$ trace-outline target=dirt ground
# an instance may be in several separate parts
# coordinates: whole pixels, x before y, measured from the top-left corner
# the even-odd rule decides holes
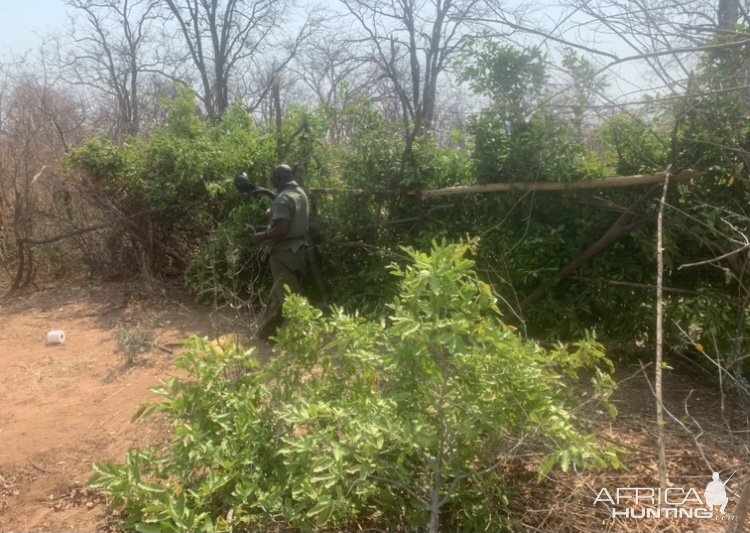
[[[121,461],[129,448],[159,441],[166,432],[157,422],[131,424],[131,418],[142,403],[156,398],[148,390],[177,373],[172,363],[186,337],[196,334],[214,338],[226,332],[227,318],[195,303],[180,289],[143,288],[131,283],[97,283],[36,289],[0,302],[0,531],[113,531],[117,523],[108,515],[104,496],[84,488],[94,462]],[[611,518],[605,506],[593,501],[604,486],[614,495],[616,487],[658,487],[653,399],[647,379],[653,369],[641,373],[639,362],[621,363],[616,403],[621,413],[615,423],[595,421],[596,432],[624,450],[627,471],[588,474],[558,473],[540,483],[535,480],[534,459],[509,467],[508,476],[517,476],[510,507],[516,523],[527,531],[725,531],[727,522],[720,520],[691,520]],[[701,496],[713,470],[720,470],[723,480],[736,471],[727,486],[729,517],[735,512],[742,484],[749,474],[750,438],[745,408],[734,409],[735,431],[729,431],[721,418],[720,399],[715,385],[702,374],[681,371],[665,375],[666,406],[674,416],[667,425],[667,447],[671,487],[695,488]],[[64,330],[67,340],[61,345],[47,345],[47,331]],[[150,339],[150,351],[128,357],[127,348],[143,346]]]
[[[154,441],[162,430],[157,424],[131,423],[131,418],[142,403],[157,398],[148,390],[175,374],[172,360],[181,348],[181,340],[195,334],[216,337],[221,333],[218,319],[205,307],[194,304],[179,290],[147,290],[124,282],[72,287],[60,287],[38,290],[0,301],[0,493],[0,531],[95,531],[107,528],[106,503],[102,497],[85,489],[84,484],[91,475],[93,463],[122,459],[129,448]],[[66,337],[64,344],[47,345],[47,332],[51,330],[63,330]],[[149,345],[153,345],[147,353],[136,353]]]

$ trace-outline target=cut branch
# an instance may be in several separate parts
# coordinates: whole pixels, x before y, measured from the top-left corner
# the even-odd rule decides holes
[[[534,182],[496,183],[481,185],[457,186],[435,189],[427,189],[416,191],[409,191],[410,195],[421,195],[422,200],[436,197],[471,194],[481,194],[497,192],[521,191],[557,192],[573,190],[600,189],[627,187],[662,183],[665,178],[665,172],[658,173],[611,177],[594,180],[567,182]],[[401,192],[395,190],[369,190],[353,188],[311,188],[309,193],[334,194],[341,193],[355,195],[396,195]],[[670,176],[670,182],[680,182],[703,177],[708,172],[689,169]]]
[[[661,183],[665,180],[666,172],[657,173],[615,177],[592,180],[569,182],[502,183],[497,183],[482,185],[450,187],[446,188],[420,191],[423,199],[434,197],[467,194],[478,194],[507,191],[555,191],[597,189],[634,186]],[[669,177],[672,182],[686,181],[704,176],[707,172],[688,169]]]

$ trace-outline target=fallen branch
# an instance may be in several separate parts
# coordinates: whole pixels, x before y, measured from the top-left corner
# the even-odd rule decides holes
[[[39,471],[48,474],[53,474],[57,472],[50,470],[49,470],[42,467],[29,460],[29,464],[34,468]]]
[[[423,190],[419,193],[423,199],[445,196],[464,194],[478,194],[507,191],[558,191],[596,189],[645,185],[661,183],[665,180],[667,172],[658,173],[615,177],[592,180],[569,182],[504,183],[496,183],[483,185],[461,186],[430,190]],[[687,169],[670,176],[670,181],[676,182],[685,181],[703,176],[707,172]]]

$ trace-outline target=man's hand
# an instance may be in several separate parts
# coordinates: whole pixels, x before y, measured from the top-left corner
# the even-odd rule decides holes
[[[247,174],[243,172],[236,175],[234,179],[234,184],[237,190],[242,194],[249,194],[253,195],[257,189],[257,187],[249,181]]]
[[[257,233],[254,234],[254,240],[256,244],[260,244],[269,240],[277,241],[285,238],[289,230],[289,221],[285,219],[276,219],[270,228],[263,232]]]

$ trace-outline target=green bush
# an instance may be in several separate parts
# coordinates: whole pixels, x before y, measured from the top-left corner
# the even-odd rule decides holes
[[[111,142],[104,140],[90,140],[67,157],[66,164],[84,174],[87,179],[89,186],[101,192],[108,199],[127,213],[143,210],[148,206],[147,189],[143,175],[145,166],[141,156],[143,144],[136,140],[118,146]]]
[[[668,161],[667,148],[663,141],[654,131],[655,125],[623,113],[612,118],[601,128],[600,135],[610,151],[610,158],[617,174],[622,175],[631,175],[659,171],[665,169]]]
[[[264,212],[267,204],[251,201],[247,201],[231,210],[221,225],[202,241],[195,251],[185,272],[186,283],[198,302],[216,305],[228,303],[239,305],[246,303],[258,305],[261,297],[265,297],[270,286],[271,277],[265,264],[261,248],[253,242],[252,236],[255,231],[261,229],[259,222],[266,219]]]
[[[290,296],[284,310],[289,324],[280,330],[275,358],[262,367],[252,350],[245,353],[233,346],[224,349],[195,338],[178,363],[190,376],[156,391],[166,398],[143,412],[161,412],[174,426],[170,446],[131,451],[123,464],[98,465],[90,485],[105,489],[114,507],[125,512],[124,529],[169,531],[255,529],[353,529],[358,527],[438,529],[439,524],[454,531],[498,530],[510,527],[506,511],[511,480],[503,479],[499,467],[512,449],[525,442],[537,448],[546,443],[548,454],[541,464],[540,476],[557,465],[567,471],[572,465],[617,466],[615,451],[582,432],[576,414],[582,395],[567,385],[583,371],[594,376],[596,396],[605,403],[612,391],[611,366],[598,344],[589,339],[572,346],[546,350],[522,338],[502,322],[491,287],[477,279],[467,254],[477,246],[475,242],[432,247],[430,254],[407,250],[411,264],[391,269],[399,281],[399,295],[391,301],[387,318],[375,321],[337,310],[329,318],[297,296]]]
[[[235,190],[232,179],[240,171],[246,172],[253,183],[265,184],[275,163],[276,139],[257,127],[251,114],[241,105],[232,106],[218,123],[207,124],[198,117],[194,94],[186,90],[170,104],[167,125],[147,140],[132,140],[119,146],[109,142],[95,140],[72,152],[68,159],[69,166],[82,174],[92,193],[116,209],[120,232],[128,238],[121,239],[136,246],[134,262],[156,274],[169,270],[186,273],[189,288],[203,301],[223,301],[225,295],[254,294],[259,287],[250,284],[266,274],[258,258],[257,247],[252,246],[253,227],[265,226],[267,204],[240,197]],[[165,261],[166,254],[172,261]]]
[[[565,182],[604,177],[604,168],[577,138],[572,124],[550,113],[539,113],[526,120],[520,120],[509,125],[491,108],[477,115],[469,125],[469,131],[474,135],[475,145],[473,156],[477,179],[481,183],[510,182]]]
[[[478,117],[471,143],[461,139],[461,147],[443,148],[429,134],[416,138],[406,162],[403,124],[390,120],[366,103],[340,110],[291,108],[278,132],[261,126],[240,104],[231,107],[218,123],[206,124],[197,115],[194,96],[186,91],[170,105],[168,124],[149,139],[117,146],[96,141],[73,153],[70,160],[125,215],[150,212],[122,228],[136,237],[118,240],[134,248],[130,263],[136,268],[147,257],[152,272],[160,274],[165,252],[182,259],[176,270],[185,274],[188,287],[202,302],[221,303],[233,298],[256,304],[270,277],[251,238],[254,229],[265,226],[268,201],[243,199],[233,190],[232,177],[239,171],[247,171],[252,181],[263,185],[278,157],[296,166],[311,200],[311,226],[321,252],[322,269],[331,302],[369,314],[381,311],[397,290],[394,279],[383,270],[402,245],[424,248],[434,239],[454,240],[468,234],[484,234],[478,267],[484,279],[492,282],[508,302],[531,292],[589,244],[599,238],[614,216],[601,209],[591,209],[581,218],[581,202],[591,202],[591,193],[562,193],[522,196],[509,192],[496,195],[451,197],[421,202],[410,190],[414,187],[432,188],[485,181],[577,180],[601,175],[601,169],[574,136],[574,130],[560,116],[537,114],[511,127],[500,111],[490,109]],[[529,328],[547,338],[576,339],[585,329],[595,327],[605,338],[641,329],[642,296],[614,290],[601,299],[599,287],[564,284],[528,312]],[[590,266],[601,278],[622,279],[624,266],[638,265],[634,281],[640,282],[646,262],[639,244],[626,240],[615,254],[599,257]],[[607,192],[607,199],[627,206],[633,195]],[[560,322],[558,308],[571,306],[581,311]],[[329,126],[336,122],[336,144],[326,137]],[[156,240],[165,246],[146,247]],[[368,191],[349,194],[350,188]]]

